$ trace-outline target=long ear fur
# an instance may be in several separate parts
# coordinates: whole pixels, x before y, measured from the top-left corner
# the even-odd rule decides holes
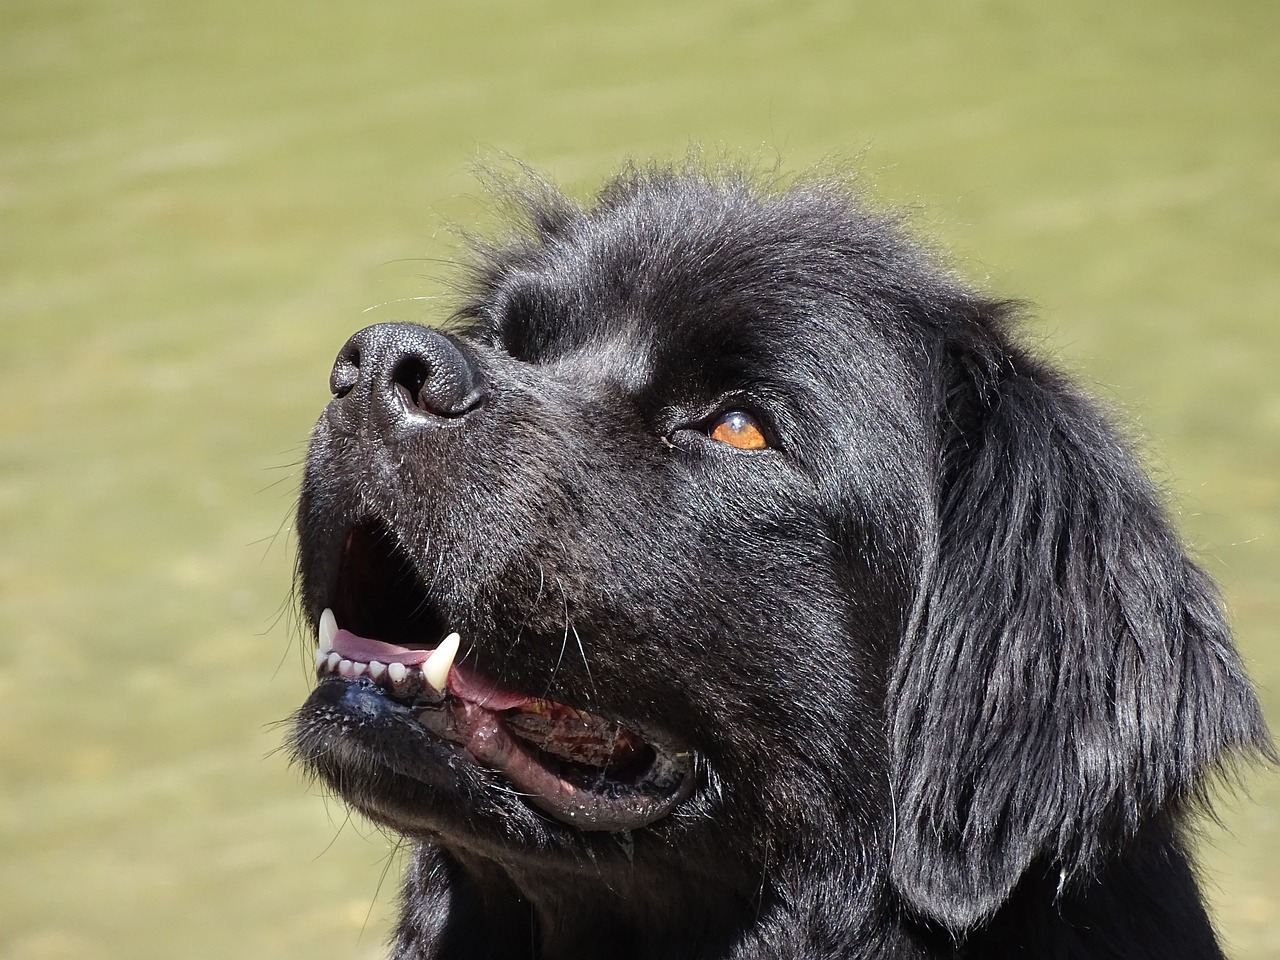
[[[1132,456],[1091,405],[1060,378],[1006,343],[997,322],[978,321],[956,338],[941,375],[952,379],[941,401],[942,462],[934,555],[910,636],[904,641],[891,693],[895,838],[894,883],[912,908],[960,933],[996,911],[1033,860],[1073,876],[1093,869],[1149,819],[1199,797],[1206,777],[1231,752],[1254,750],[1273,756],[1261,713],[1232,644],[1212,583],[1187,556]]]

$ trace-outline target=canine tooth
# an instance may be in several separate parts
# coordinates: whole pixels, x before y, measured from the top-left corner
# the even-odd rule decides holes
[[[329,655],[327,651],[321,650],[317,650],[315,656],[317,668],[324,668],[327,663],[328,657]]]
[[[431,688],[438,692],[444,692],[446,687],[449,673],[460,645],[460,636],[456,631],[446,636],[423,664],[422,671],[424,679]]]
[[[387,673],[388,669],[387,665],[375,660],[368,663],[368,673],[370,677],[376,681],[380,679],[383,675]]]
[[[326,666],[329,673],[337,672],[338,666],[342,659],[338,653],[334,652],[330,652],[327,658]]]
[[[335,616],[331,608],[325,608],[322,612],[318,626],[318,639],[319,649],[326,654],[333,650],[333,642],[338,629]]]
[[[390,680],[394,683],[402,683],[405,679],[407,675],[407,667],[403,664],[394,662],[387,665],[387,674]]]

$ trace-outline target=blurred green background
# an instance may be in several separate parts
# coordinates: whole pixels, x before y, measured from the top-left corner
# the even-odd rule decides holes
[[[291,513],[306,435],[324,401],[329,362],[349,332],[369,321],[442,317],[459,248],[449,224],[480,231],[492,222],[469,166],[511,153],[585,196],[625,157],[681,157],[692,143],[789,170],[850,159],[875,197],[914,210],[917,230],[938,240],[977,284],[1038,303],[1033,330],[1133,423],[1191,541],[1224,586],[1274,725],[1280,712],[1280,136],[1280,3],[1177,0],[1034,2],[540,2],[4,0],[0,16],[0,643],[0,956],[7,958],[327,958],[380,956],[399,871],[391,843],[306,785],[277,752],[280,720],[305,696],[309,674],[289,609]],[[1248,779],[1255,802],[1228,799],[1202,842],[1207,887],[1230,950],[1240,959],[1280,958],[1280,785],[1258,771]]]

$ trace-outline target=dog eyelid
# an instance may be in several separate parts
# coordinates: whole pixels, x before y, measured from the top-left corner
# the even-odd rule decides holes
[[[742,450],[759,450],[768,449],[770,445],[759,422],[751,414],[738,410],[733,410],[720,415],[713,423],[709,432],[710,438]]]

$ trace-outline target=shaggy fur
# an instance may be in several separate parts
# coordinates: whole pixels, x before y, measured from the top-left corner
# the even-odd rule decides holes
[[[399,960],[507,958],[1219,958],[1186,852],[1182,824],[1229,758],[1272,751],[1210,580],[1188,557],[1131,453],[1089,400],[1012,336],[1009,305],[984,298],[940,272],[889,218],[865,211],[841,187],[818,183],[772,192],[734,178],[658,170],[623,174],[586,210],[541,187],[527,193],[528,231],[480,255],[471,295],[446,336],[404,323],[367,328],[351,339],[334,370],[335,398],[315,431],[299,508],[299,593],[312,624],[327,606],[379,639],[434,644],[447,629],[461,632],[463,666],[511,688],[620,722],[649,742],[691,757],[691,779],[666,814],[632,827],[581,829],[543,811],[497,773],[426,731],[403,704],[368,680],[325,679],[295,719],[295,754],[358,811],[416,842],[392,953]],[[753,415],[769,447],[742,450],[710,436],[726,411]]]

